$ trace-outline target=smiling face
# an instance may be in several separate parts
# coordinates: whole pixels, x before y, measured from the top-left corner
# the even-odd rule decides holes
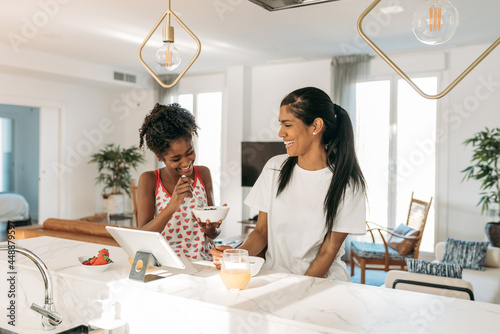
[[[191,176],[193,172],[193,164],[195,160],[196,156],[192,141],[186,138],[182,138],[182,137],[171,142],[170,147],[164,155],[158,158],[159,160],[164,162],[167,168],[172,175],[176,175],[183,176],[181,175]]]
[[[288,110],[288,106],[286,104],[280,108],[279,119],[281,125],[279,133],[278,132],[279,137],[283,138],[287,152],[289,156],[301,156],[310,152],[313,142],[312,126],[306,126],[301,120],[297,118]]]

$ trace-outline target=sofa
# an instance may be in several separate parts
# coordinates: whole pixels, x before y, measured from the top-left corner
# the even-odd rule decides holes
[[[487,250],[484,266],[484,271],[468,269],[463,269],[462,274],[462,279],[453,278],[411,273],[395,270],[389,271],[384,285],[388,288],[392,288],[395,281],[396,281],[396,288],[412,291],[429,293],[439,295],[443,295],[465,299],[471,299],[467,290],[472,290],[474,300],[482,302],[500,304],[500,248],[490,246]],[[443,257],[445,250],[446,242],[441,242],[436,245],[435,250],[436,261],[440,261]],[[441,286],[441,288],[410,284],[405,284],[404,280],[408,281],[428,283]],[[400,285],[396,280],[400,280]]]
[[[16,239],[24,239],[42,236],[48,236],[87,242],[119,247],[118,243],[117,243],[105,228],[107,226],[118,226],[100,222],[90,221],[80,219],[70,220],[65,219],[49,218],[41,225],[36,225],[17,227],[15,231]]]

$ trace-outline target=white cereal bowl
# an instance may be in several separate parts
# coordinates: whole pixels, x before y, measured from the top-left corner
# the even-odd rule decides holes
[[[265,261],[263,258],[255,256],[249,256],[250,266],[251,276],[254,276],[258,274],[261,268]]]
[[[87,269],[88,271],[96,273],[105,271],[110,267],[112,263],[110,263],[103,265],[83,265],[82,262],[92,257],[90,256],[81,256],[77,258],[81,266]]]
[[[205,206],[207,207],[200,208],[196,208],[192,209],[193,212],[196,217],[200,219],[203,223],[207,221],[208,220],[215,223],[226,218],[227,215],[230,208],[227,206]]]

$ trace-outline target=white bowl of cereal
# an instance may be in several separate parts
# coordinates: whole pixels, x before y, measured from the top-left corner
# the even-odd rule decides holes
[[[215,223],[226,218],[227,215],[230,208],[227,206],[208,206],[204,207],[195,207],[192,211],[196,218],[200,219],[203,224],[208,220],[211,222]]]

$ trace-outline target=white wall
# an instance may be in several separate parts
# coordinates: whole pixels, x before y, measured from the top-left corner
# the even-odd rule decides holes
[[[225,100],[223,104],[222,123],[222,150],[221,199],[223,203],[227,203],[231,208],[222,228],[222,236],[225,237],[239,235],[241,232],[241,225],[237,222],[242,220],[243,214],[243,203],[241,183],[241,142],[243,138],[244,115],[248,114],[249,106],[249,97],[248,93],[249,79],[249,72],[247,68],[241,66],[228,68],[226,75],[226,81]]]
[[[139,146],[139,130],[143,122],[145,117],[153,108],[156,103],[156,97],[155,86],[153,83],[153,78],[148,76],[142,79],[136,87],[132,87],[125,89],[120,89],[110,92],[110,109],[119,125],[119,128],[116,132],[116,143],[120,143],[124,147]],[[157,168],[157,160],[153,153],[146,149],[143,153],[146,159],[146,163],[139,166],[137,171],[131,170],[132,179],[138,181],[140,174],[145,171],[153,170]],[[131,208],[131,202],[129,201],[129,208]]]
[[[290,63],[255,67],[251,69],[250,106],[250,113],[251,117],[249,122],[245,122],[244,129],[245,136],[243,140],[250,141],[272,141],[281,140],[278,136],[278,118],[280,102],[286,95],[296,89],[308,86],[315,86],[330,94],[332,87],[331,64],[331,58],[326,60],[306,62]]]
[[[497,48],[465,78],[451,92],[448,97],[447,106],[440,110],[443,118],[443,134],[441,144],[441,150],[448,153],[448,169],[440,174],[447,179],[447,186],[440,190],[446,193],[447,198],[446,205],[447,220],[439,222],[438,236],[441,241],[447,236],[469,240],[486,240],[484,229],[487,218],[481,215],[481,208],[476,206],[480,196],[480,182],[472,180],[461,182],[464,174],[460,171],[469,166],[472,153],[471,147],[464,147],[463,141],[473,136],[473,134],[487,127],[491,128],[500,127],[500,49]],[[481,45],[454,49],[449,51],[449,81],[453,80],[486,49],[489,45]]]

